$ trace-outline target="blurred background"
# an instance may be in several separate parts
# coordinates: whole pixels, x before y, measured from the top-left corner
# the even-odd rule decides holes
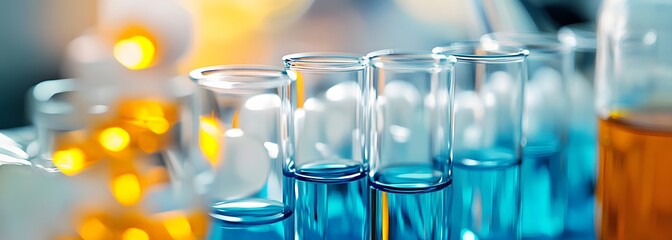
[[[311,51],[336,51],[363,54],[375,50],[387,48],[420,49],[428,50],[436,46],[459,40],[475,39],[488,31],[555,31],[561,26],[574,23],[594,21],[600,0],[338,0],[176,0],[190,11],[194,25],[193,32],[183,33],[192,35],[190,48],[179,64],[179,74],[185,74],[190,70],[198,67],[221,64],[265,64],[281,66],[281,57],[288,53]],[[25,105],[26,91],[40,81],[71,77],[63,67],[67,47],[70,42],[95,25],[100,11],[99,2],[90,0],[3,0],[0,4],[0,102],[0,129],[28,125]],[[490,19],[491,25],[485,24],[484,19]]]

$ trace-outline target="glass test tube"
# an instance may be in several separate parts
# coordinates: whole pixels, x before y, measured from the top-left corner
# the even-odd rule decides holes
[[[452,117],[453,121],[452,157],[453,177],[452,218],[450,239],[520,239],[519,217],[520,213],[520,175],[522,156],[522,119],[524,86],[527,74],[525,62],[527,50],[497,46],[488,48],[475,42],[463,42],[435,48],[435,53],[455,56],[457,60],[454,69],[455,82]]]
[[[205,186],[206,195],[211,206],[211,216],[216,220],[210,236],[214,239],[294,239],[294,225],[292,216],[294,208],[294,180],[288,167],[292,157],[293,125],[292,112],[294,108],[291,98],[290,80],[282,69],[262,66],[252,66],[235,65],[209,67],[193,70],[189,75],[198,85],[194,114],[196,123],[195,133],[197,137],[195,142],[193,161],[197,162],[197,185]]]
[[[450,104],[451,74],[454,58],[425,52],[407,52],[388,50],[383,50],[367,54],[369,86],[365,92],[365,102],[369,115],[364,116],[369,135],[365,137],[370,170],[368,179],[371,186],[370,204],[371,220],[371,239],[442,239],[447,237],[447,226],[450,215],[449,211],[450,187],[451,182],[449,157],[450,137]]]
[[[562,27],[558,33],[558,38],[564,43],[574,48],[574,73],[568,81],[568,92],[571,107],[570,111],[567,155],[568,181],[568,209],[565,219],[565,229],[568,234],[579,236],[592,236],[595,228],[593,223],[596,179],[597,145],[597,123],[595,119],[596,113],[594,104],[595,100],[594,77],[595,71],[596,41],[595,24],[581,23]]]
[[[527,33],[493,33],[482,36],[481,41],[484,46],[497,45],[519,46],[529,50],[530,54],[527,59],[528,79],[526,85],[524,100],[523,132],[526,140],[521,174],[522,200],[522,211],[521,220],[522,237],[558,237],[564,230],[564,218],[567,207],[567,160],[565,156],[569,107],[567,103],[569,98],[566,90],[569,77],[572,72],[573,53],[571,47],[563,44],[557,39],[557,35],[550,35]]]
[[[367,234],[366,221],[368,198],[367,182],[364,178],[366,166],[362,156],[362,133],[361,128],[362,104],[361,97],[365,80],[365,64],[360,56],[340,53],[300,53],[283,56],[285,68],[289,76],[293,78],[297,108],[294,113],[295,121],[294,144],[296,148],[294,162],[290,164],[295,175],[297,195],[295,213],[297,238],[302,239],[366,239]]]

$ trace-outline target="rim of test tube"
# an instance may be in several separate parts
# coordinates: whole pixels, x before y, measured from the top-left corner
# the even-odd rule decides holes
[[[572,24],[561,27],[558,33],[558,38],[560,41],[573,47],[576,49],[584,51],[595,51],[597,46],[596,33],[596,28],[595,24],[591,23],[578,23],[576,24]]]
[[[526,49],[533,55],[542,54],[553,54],[571,52],[572,47],[558,40],[557,34],[543,33],[515,32],[495,32],[493,33],[485,34],[480,39],[481,44],[485,46],[505,46],[518,47]]]
[[[56,80],[49,80],[41,82],[30,88],[28,92],[28,105],[30,109],[29,117],[31,122],[37,127],[41,128],[67,131],[81,129],[87,116],[92,117],[107,114],[109,109],[107,105],[98,104],[89,106],[85,109],[78,109],[77,104],[68,98],[56,97],[63,94],[76,94],[82,90],[78,86],[73,79],[58,79]]]
[[[213,66],[200,68],[193,70],[189,73],[189,77],[197,84],[205,87],[217,89],[232,89],[236,88],[249,89],[269,89],[281,87],[289,84],[290,80],[287,75],[284,69],[270,66],[258,65],[221,65],[217,66]]]
[[[451,67],[456,62],[456,58],[452,56],[447,56],[443,54],[437,54],[430,51],[396,50],[398,49],[385,49],[368,53],[365,57],[369,64],[376,67],[381,68],[410,69],[444,68]]]
[[[328,71],[352,71],[363,70],[365,67],[364,59],[359,55],[348,53],[326,52],[305,52],[303,53],[296,53],[283,56],[282,59],[286,67],[290,69],[297,70]]]
[[[437,54],[443,54],[449,56],[453,56],[459,61],[489,63],[499,63],[522,62],[529,54],[529,50],[522,48],[509,46],[489,45],[484,45],[476,41],[472,41],[468,42],[458,42],[443,46],[435,47],[432,51]],[[484,50],[484,54],[464,53],[467,49],[471,50],[476,49],[480,49]]]

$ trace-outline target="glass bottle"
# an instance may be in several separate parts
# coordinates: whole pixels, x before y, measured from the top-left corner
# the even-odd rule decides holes
[[[597,189],[597,234],[600,239],[659,239],[672,235],[672,193],[669,188],[672,178],[672,81],[672,29],[668,26],[672,25],[672,0],[604,0],[598,22],[596,71],[599,162]]]

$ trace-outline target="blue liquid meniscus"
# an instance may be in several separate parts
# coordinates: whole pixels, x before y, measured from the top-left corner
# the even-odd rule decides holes
[[[435,170],[430,166],[421,165],[417,166],[412,165],[406,166],[401,165],[386,168],[372,174],[371,189],[371,239],[445,239],[448,235],[448,225],[450,214],[449,210],[450,188],[451,180],[447,174],[440,171]]]
[[[515,156],[515,152],[502,148],[492,148],[479,150],[468,150],[455,152],[453,163],[453,186],[451,239],[469,240],[498,239],[520,239],[519,221],[521,192],[520,191],[520,170],[521,158]]]
[[[272,200],[262,197],[266,194],[262,191],[256,196],[233,200],[228,200],[219,202],[212,205],[210,215],[213,219],[208,238],[212,240],[237,239],[257,239],[280,240],[289,240],[294,239],[294,219],[292,210],[289,206],[280,201]],[[294,186],[294,181],[293,177],[283,176],[283,185],[290,186]],[[293,188],[284,188],[283,197],[293,197]],[[284,202],[288,202],[286,198]]]
[[[297,194],[295,217],[296,221],[296,232],[298,239],[365,239],[367,234],[366,219],[366,210],[368,195],[364,170],[362,163],[353,160],[336,159],[330,160],[317,161],[302,165],[295,170]]]

